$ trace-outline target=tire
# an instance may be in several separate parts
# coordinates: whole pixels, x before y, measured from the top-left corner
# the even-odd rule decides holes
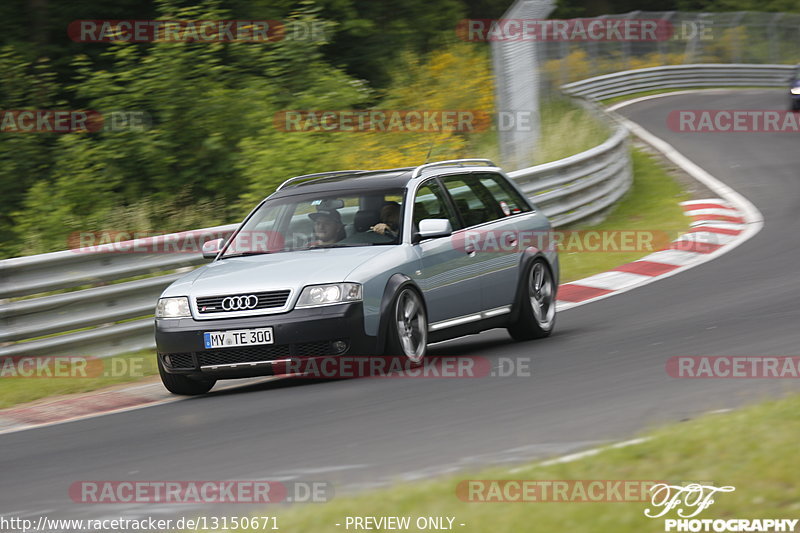
[[[427,351],[427,331],[428,325],[426,311],[421,297],[418,292],[406,285],[400,289],[394,298],[389,309],[386,355],[398,355],[407,357],[414,364],[420,364]]]
[[[517,298],[518,313],[515,322],[509,325],[507,329],[512,338],[517,341],[524,341],[547,337],[551,334],[554,328],[556,319],[555,303],[556,288],[552,273],[548,265],[542,258],[533,260],[524,272],[523,282],[520,286]]]
[[[157,360],[158,368],[162,383],[168,391],[174,394],[179,395],[191,396],[205,394],[215,385],[216,380],[196,380],[183,375],[167,373],[163,367],[161,357],[157,355]]]

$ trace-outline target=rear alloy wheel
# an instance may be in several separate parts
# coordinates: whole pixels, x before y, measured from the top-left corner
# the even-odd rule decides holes
[[[554,328],[556,316],[555,303],[555,283],[551,272],[547,264],[541,259],[536,259],[528,269],[518,297],[519,312],[517,320],[507,328],[513,339],[519,341],[530,340],[549,336]]]
[[[163,384],[168,391],[174,394],[190,396],[204,394],[208,392],[215,384],[217,380],[195,380],[183,375],[166,373],[161,360],[161,356],[157,354],[157,361],[159,373]]]
[[[412,289],[407,287],[402,289],[395,298],[390,325],[389,355],[404,355],[414,364],[422,362],[427,350],[427,318],[422,300],[418,293]]]

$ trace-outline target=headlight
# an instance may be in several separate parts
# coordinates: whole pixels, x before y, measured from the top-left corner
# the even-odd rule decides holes
[[[800,86],[796,87],[794,87],[790,89],[791,94],[798,95],[800,95]]]
[[[155,318],[187,318],[191,316],[188,298],[184,297],[174,297],[172,298],[160,298],[156,307]]]
[[[299,308],[321,306],[362,300],[362,285],[355,283],[339,283],[337,284],[330,284],[310,286],[305,287],[302,292],[295,307]]]

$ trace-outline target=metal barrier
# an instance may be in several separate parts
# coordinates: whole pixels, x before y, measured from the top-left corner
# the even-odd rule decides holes
[[[564,159],[508,173],[536,205],[548,216],[555,227],[564,226],[587,218],[609,208],[629,190],[633,177],[627,139],[627,129],[617,125],[615,131],[609,139],[600,145],[584,152]]]
[[[230,234],[237,225],[228,225],[98,247],[93,251],[70,250],[0,261],[0,344],[0,356],[47,355],[107,356],[154,347],[152,312],[157,298],[163,289],[184,272],[204,262],[199,252],[202,241]],[[587,151],[561,160],[508,173],[558,227],[596,215],[616,202],[630,188],[632,173],[625,129],[615,124],[612,136],[602,144]],[[695,86],[749,85],[774,86],[785,82],[792,67],[777,65],[687,65],[679,67],[661,67],[616,73],[566,85],[565,93],[591,99],[622,95],[650,89]],[[169,243],[188,238],[198,239],[197,253],[153,253],[154,242],[167,249]],[[118,253],[121,247],[128,253]]]
[[[8,345],[0,347],[0,356],[63,355],[104,356],[154,347],[152,312],[155,302],[162,291],[183,273],[205,262],[199,252],[204,240],[231,235],[237,224],[129,241],[4,260],[0,262],[0,342]],[[185,250],[187,242],[192,242],[198,253],[172,253],[179,243]]]
[[[595,77],[561,86],[564,93],[596,100],[611,98],[652,90],[698,87],[788,87],[788,82],[795,67],[790,65],[747,65],[725,64],[693,64],[695,65],[664,66],[624,71]]]

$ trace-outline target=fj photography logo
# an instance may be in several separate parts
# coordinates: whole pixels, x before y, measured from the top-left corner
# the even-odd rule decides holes
[[[145,377],[145,357],[137,357],[123,358],[117,357],[99,358],[80,356],[2,356],[0,360],[0,378],[76,378],[123,377]]]
[[[152,122],[150,114],[142,111],[122,110],[115,110],[102,113],[94,110],[48,110],[28,109],[26,110],[0,110],[0,133],[88,133],[129,131],[140,132],[150,129]]]
[[[324,23],[316,21],[292,21],[286,22],[274,20],[75,20],[70,23],[67,31],[71,41],[100,43],[109,42],[129,42],[142,43],[175,42],[198,43],[227,42],[270,43],[285,40],[323,42],[326,38]]]
[[[694,483],[683,485],[673,485],[661,483],[651,487],[650,507],[644,510],[644,515],[650,518],[661,518],[673,511],[679,518],[664,518],[664,531],[689,532],[741,532],[794,531],[798,521],[797,519],[705,519],[695,518],[702,512],[708,509],[715,503],[715,499],[736,490],[733,486],[716,487],[710,484]]]
[[[324,503],[333,499],[333,485],[326,481],[295,481],[291,482],[239,480],[167,481],[120,480],[108,481],[82,480],[72,483],[68,490],[70,499],[75,503],[88,504],[254,504],[281,503]]]

